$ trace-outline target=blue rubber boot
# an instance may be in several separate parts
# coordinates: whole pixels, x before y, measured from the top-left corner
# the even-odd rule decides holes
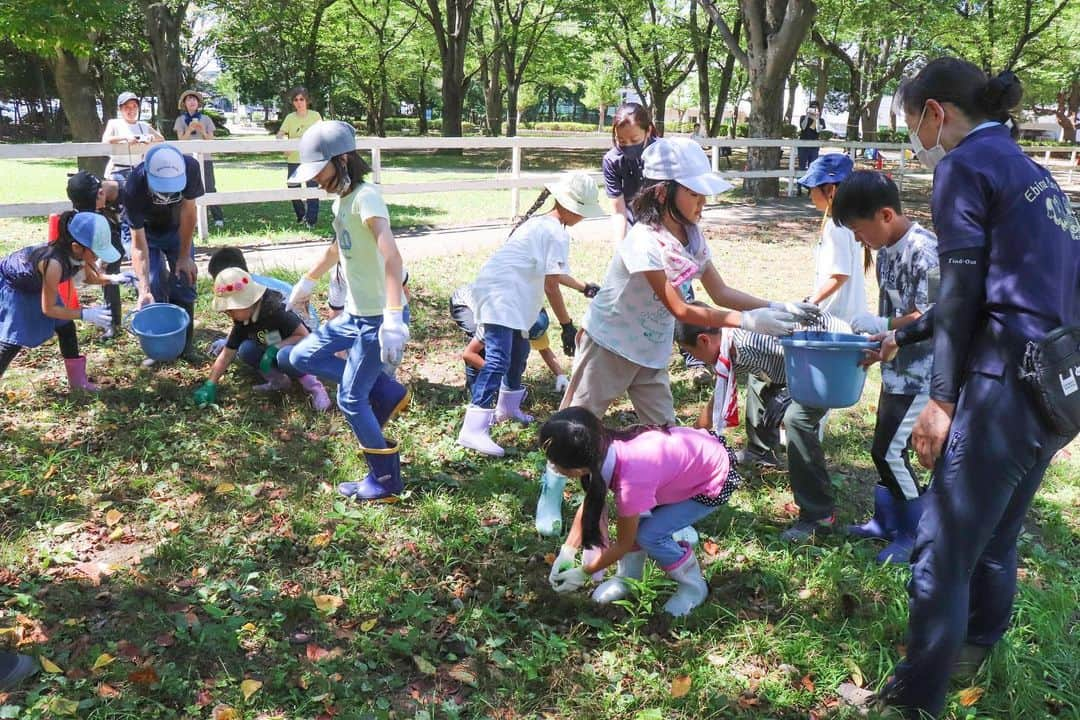
[[[369,466],[369,472],[362,480],[342,483],[338,485],[338,492],[345,497],[359,501],[370,501],[383,499],[400,494],[404,488],[400,470],[400,453],[397,445],[392,443],[389,447],[382,449],[363,449]]]
[[[563,492],[567,478],[554,470],[552,466],[548,464],[541,480],[541,492],[538,500],[536,512],[536,528],[541,536],[561,536],[563,525],[561,511],[563,500]]]
[[[849,535],[864,539],[870,539],[893,540],[896,536],[898,507],[899,503],[890,491],[882,485],[875,485],[874,508],[873,516],[865,523],[861,525],[850,525],[847,530]]]
[[[407,408],[411,402],[412,397],[411,392],[407,387],[399,383],[384,372],[380,372],[369,395],[369,400],[374,414],[381,428]]]
[[[895,540],[877,555],[877,561],[882,564],[887,563],[899,564],[909,562],[923,510],[923,497],[919,495],[916,499],[899,502],[897,512],[897,523]]]

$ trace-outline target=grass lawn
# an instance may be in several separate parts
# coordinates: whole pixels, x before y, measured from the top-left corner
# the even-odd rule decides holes
[[[102,345],[91,330],[80,330],[93,375],[107,386],[98,396],[68,395],[54,343],[21,355],[4,379],[0,442],[0,639],[52,664],[18,691],[0,696],[0,717],[173,718],[795,718],[852,716],[837,705],[836,686],[851,679],[874,688],[884,681],[905,642],[907,569],[874,564],[875,545],[832,536],[803,547],[787,547],[776,537],[790,519],[785,473],[754,474],[729,504],[698,526],[704,540],[697,550],[712,588],[710,600],[686,620],[670,621],[659,608],[673,587],[652,565],[635,597],[618,608],[595,608],[584,592],[561,597],[548,589],[546,558],[560,542],[537,537],[532,524],[542,462],[534,428],[499,427],[495,438],[513,450],[504,460],[483,459],[454,445],[464,406],[459,335],[446,313],[453,286],[472,277],[484,257],[460,255],[411,263],[414,322],[410,353],[401,371],[415,392],[413,408],[387,428],[402,443],[407,492],[397,503],[359,506],[339,501],[333,486],[364,472],[363,459],[341,414],[316,415],[300,392],[254,395],[251,374],[237,367],[224,379],[219,406],[198,410],[189,398],[209,370],[180,363],[146,370],[130,336]],[[1080,656],[1076,644],[1080,554],[1080,447],[1072,446],[1073,458],[1052,465],[1021,540],[1021,577],[1014,625],[964,697],[951,695],[948,716],[959,718],[1077,717],[1080,712]],[[797,239],[814,233],[816,221],[713,227],[710,237],[717,264],[732,285],[772,297],[803,297],[810,286],[810,247]],[[874,371],[861,404],[832,415],[825,445],[844,523],[866,516],[874,474],[868,453],[879,381]],[[531,412],[544,419],[557,407],[550,377],[535,358],[527,374]],[[673,385],[680,419],[690,424],[709,394],[673,364]],[[571,264],[578,277],[601,280],[610,246],[575,244]],[[203,346],[226,329],[224,316],[211,313],[205,280],[201,288],[197,337]],[[626,403],[612,409],[611,424],[633,421]],[[575,293],[568,301],[579,316],[585,301]]]

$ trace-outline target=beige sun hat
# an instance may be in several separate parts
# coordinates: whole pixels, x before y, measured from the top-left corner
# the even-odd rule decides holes
[[[264,295],[266,287],[254,281],[249,273],[239,268],[225,268],[214,278],[213,289],[214,294],[213,307],[214,311],[221,311],[245,309],[255,305]]]
[[[602,216],[606,214],[598,203],[598,195],[597,184],[588,174],[581,172],[566,173],[558,182],[546,184],[545,187],[563,208],[586,218]]]
[[[186,89],[180,94],[178,102],[178,110],[185,110],[184,103],[188,96],[194,96],[199,101],[200,107],[205,103],[205,99],[202,93],[193,89]]]

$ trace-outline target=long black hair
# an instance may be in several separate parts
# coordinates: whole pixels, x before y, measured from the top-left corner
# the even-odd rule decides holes
[[[349,180],[348,187],[342,188],[337,194],[341,197],[348,196],[362,184],[366,175],[371,172],[371,167],[355,149],[347,153],[333,157],[331,161],[335,170],[335,182],[338,182],[346,173]]]
[[[508,236],[511,235],[541,207],[551,195],[551,191],[544,187],[531,207],[526,210],[524,214],[518,217]]]
[[[683,225],[693,225],[678,209],[675,200],[676,193],[680,185],[676,180],[654,180],[646,179],[641,188],[634,197],[631,204],[636,222],[643,223],[652,227],[658,227],[662,224],[663,216],[668,212],[677,221]]]
[[[897,91],[897,102],[908,115],[920,113],[928,100],[933,99],[940,103],[951,102],[970,120],[976,122],[987,120],[1002,122],[1009,126],[1014,137],[1019,134],[1019,126],[1010,112],[1019,105],[1023,92],[1022,84],[1016,74],[1008,70],[992,77],[975,65],[959,58],[943,57],[931,61],[916,76],[905,81]]]
[[[589,472],[580,479],[585,493],[582,515],[583,546],[587,548],[600,546],[602,542],[600,520],[606,501],[608,487],[600,471],[611,443],[615,440],[628,440],[649,431],[669,432],[667,426],[635,425],[622,430],[615,430],[604,427],[599,419],[584,407],[570,407],[555,413],[541,426],[539,434],[540,442],[548,461],[560,468],[569,469],[587,468]]]
[[[77,243],[69,229],[70,222],[79,211],[69,210],[59,214],[57,238],[31,252],[30,259],[35,270],[43,260],[56,259],[61,265],[61,274],[63,280],[72,276],[76,270],[76,263],[72,246]]]

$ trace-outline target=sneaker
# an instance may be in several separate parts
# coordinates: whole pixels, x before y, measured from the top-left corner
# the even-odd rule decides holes
[[[804,543],[819,533],[830,533],[836,522],[835,512],[831,516],[815,520],[809,520],[801,519],[781,533],[780,537],[783,541],[791,543]]]
[[[990,653],[990,647],[965,643],[961,648],[951,671],[951,679],[966,682],[971,680],[975,677]]]
[[[223,228],[224,226],[224,221],[219,219],[214,222],[214,226],[217,228]]]
[[[146,368],[150,368],[157,364],[157,360],[147,357],[149,358],[144,358],[141,362],[141,367]]]
[[[316,227],[317,227],[317,223],[313,222],[306,222],[306,224],[309,230],[314,231],[315,231]]]
[[[736,460],[740,466],[750,466],[760,469],[777,469],[781,465],[775,451],[771,450],[763,454],[757,453],[749,449],[745,448],[736,452]]]

